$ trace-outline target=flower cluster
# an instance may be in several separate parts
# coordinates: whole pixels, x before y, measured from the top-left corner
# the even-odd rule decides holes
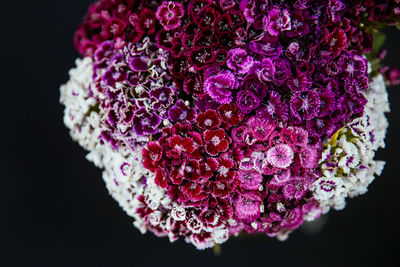
[[[329,0],[325,1],[309,0],[284,1],[276,0],[187,0],[181,1],[101,0],[91,6],[75,37],[75,45],[85,59],[77,61],[77,68],[71,70],[69,82],[61,88],[61,102],[66,106],[64,120],[73,138],[89,151],[88,159],[104,170],[103,177],[110,192],[143,233],[149,230],[159,236],[166,236],[173,242],[181,236],[201,250],[222,243],[232,235],[242,232],[261,233],[283,239],[306,220],[313,220],[331,208],[342,208],[346,197],[364,193],[375,174],[379,174],[384,164],[374,160],[374,151],[382,147],[387,123],[384,114],[388,109],[384,77],[390,82],[398,83],[399,71],[378,64],[385,54],[374,45],[374,33],[378,27],[397,24],[400,19],[399,0],[386,0],[377,5],[372,1]]]

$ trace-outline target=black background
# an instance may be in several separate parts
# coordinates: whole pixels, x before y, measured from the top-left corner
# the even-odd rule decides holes
[[[141,235],[132,225],[132,221],[108,194],[101,176],[101,171],[85,159],[85,151],[72,141],[62,121],[63,108],[59,103],[59,85],[68,81],[68,70],[74,66],[74,60],[79,56],[72,44],[73,34],[92,0],[35,0],[30,1],[0,0],[0,7],[0,127],[2,135],[0,150],[0,213],[0,266],[234,266],[395,266],[398,260],[397,243],[399,236],[399,221],[400,187],[398,163],[400,147],[399,126],[400,106],[394,103],[400,97],[399,86],[389,88],[392,111],[388,116],[391,123],[387,137],[387,148],[378,153],[377,158],[387,160],[387,165],[383,174],[369,187],[369,193],[349,201],[345,210],[338,212],[330,212],[322,230],[315,235],[303,230],[298,230],[284,243],[267,237],[243,238],[232,238],[222,246],[222,256],[215,257],[212,250],[199,251],[181,240],[172,244],[165,238],[157,238],[152,234]],[[389,35],[387,46],[389,53],[386,63],[392,66],[400,65],[400,33],[393,29],[387,31]]]

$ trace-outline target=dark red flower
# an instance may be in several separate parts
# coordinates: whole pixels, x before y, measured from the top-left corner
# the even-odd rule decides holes
[[[197,124],[200,128],[207,129],[215,129],[219,127],[221,122],[220,123],[220,119],[216,111],[212,110],[206,110],[208,111],[199,114],[196,119]]]
[[[242,115],[238,112],[237,113],[237,108],[235,104],[231,103],[229,104],[224,104],[219,106],[218,111],[223,122],[227,124],[229,126],[235,126],[239,125],[239,124],[242,119]]]
[[[153,172],[158,168],[162,154],[163,149],[162,148],[159,144],[158,142],[150,142],[146,147],[142,149],[143,161],[143,166]]]
[[[203,138],[206,144],[206,152],[211,155],[214,156],[218,155],[219,153],[224,152],[228,149],[230,143],[227,138],[225,131],[223,129],[220,129],[216,130],[206,130],[203,134]]]
[[[167,152],[167,157],[180,158],[184,152],[189,154],[193,152],[194,150],[194,141],[193,139],[188,137],[182,138],[181,136],[175,135],[176,136],[172,136],[169,140],[169,147],[172,149]]]

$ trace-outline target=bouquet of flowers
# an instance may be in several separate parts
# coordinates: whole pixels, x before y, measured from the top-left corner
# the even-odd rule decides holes
[[[364,194],[368,186],[384,167],[384,162],[374,160],[374,151],[383,146],[387,123],[384,113],[389,111],[386,85],[399,83],[400,71],[380,65],[386,52],[380,49],[385,37],[379,29],[385,26],[400,25],[400,0],[277,0],[176,0],[170,1],[146,0],[101,0],[91,6],[75,36],[75,45],[83,58],[76,61],[77,67],[70,71],[70,81],[61,87],[61,103],[66,106],[64,120],[74,140],[89,151],[87,159],[103,170],[103,178],[110,193],[129,216],[134,217],[134,225],[143,233],[149,231],[175,242],[180,236],[200,250],[227,241],[230,236],[241,232],[260,233],[284,239],[304,222],[313,220],[332,209],[344,209],[346,198]]]

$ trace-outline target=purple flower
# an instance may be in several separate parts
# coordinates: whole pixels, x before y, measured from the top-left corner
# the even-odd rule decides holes
[[[339,22],[341,19],[340,11],[343,9],[343,3],[339,0],[330,0],[327,8],[327,12],[333,22]]]
[[[319,94],[320,100],[320,109],[319,116],[322,117],[328,115],[335,109],[336,103],[335,94],[330,90],[325,90]]]
[[[144,58],[140,57],[132,57],[129,61],[129,67],[134,71],[140,72],[147,71],[148,69],[148,65]]]
[[[282,48],[281,43],[277,41],[275,37],[274,38],[268,37],[270,36],[265,36],[265,37],[258,41],[257,40],[251,41],[249,45],[249,49],[253,52],[261,55],[273,58],[274,57],[278,57],[280,56],[282,52]]]
[[[268,186],[268,187],[272,189],[276,189],[276,190],[282,187],[287,184],[290,180],[291,176],[290,169],[283,169],[281,170],[275,174],[274,174],[273,178],[269,181]]]
[[[253,93],[249,91],[240,91],[237,95],[237,106],[240,111],[245,114],[248,114],[253,110],[259,107],[260,105],[260,99]]]
[[[208,78],[207,79],[204,84],[204,90],[212,99],[221,104],[227,104],[231,102],[233,98],[232,94],[232,90],[237,89],[238,83],[235,76],[230,72],[224,72]]]
[[[261,69],[257,74],[260,79],[264,81],[272,81],[275,85],[279,86],[283,85],[286,79],[292,75],[289,62],[285,60],[280,58],[272,59],[268,58],[264,58],[261,64]]]
[[[226,64],[227,64],[228,68],[232,69],[233,71],[238,73],[241,74],[247,73],[252,66],[253,66],[254,62],[253,58],[247,54],[246,50],[245,50],[241,48],[234,48],[236,49],[232,49],[228,52],[228,56]]]
[[[367,60],[363,57],[359,55],[351,53],[347,53],[342,55],[339,60],[339,65],[343,71],[343,74],[345,78],[355,78],[357,79],[363,76],[367,76]]]
[[[287,104],[282,101],[281,99],[281,95],[275,91],[271,91],[270,93],[270,97],[266,105],[264,105],[257,110],[256,115],[263,120],[269,121],[272,120],[281,120],[286,121],[288,118],[288,109]]]
[[[246,77],[243,83],[243,89],[246,90],[253,92],[255,95],[261,99],[265,98],[267,96],[268,92],[268,88],[266,84],[258,79],[257,76],[250,75]]]
[[[282,226],[283,227],[290,229],[294,229],[298,227],[302,224],[304,220],[303,217],[303,213],[302,213],[300,208],[298,207],[296,207],[296,208],[287,212],[283,219]]]
[[[298,122],[302,122],[305,120],[310,120],[314,118],[318,113],[320,106],[320,99],[318,93],[314,91],[304,93],[300,94],[294,94],[290,101],[290,111],[292,116],[294,120]]]
[[[175,105],[168,110],[168,116],[170,120],[174,122],[181,121],[193,121],[195,118],[196,114],[195,110],[188,107],[183,100],[179,99],[175,104]]]
[[[137,135],[141,136],[142,135],[156,134],[161,121],[159,117],[154,113],[151,113],[147,112],[145,108],[140,108],[136,113],[133,122],[133,127]]]
[[[279,7],[274,7],[273,9],[269,11],[268,16],[264,16],[263,21],[263,25],[264,31],[268,32],[269,34],[273,36],[277,36],[283,31],[290,30],[291,28],[291,19],[289,15],[289,11],[287,9],[283,9]]]
[[[303,92],[307,91],[311,88],[312,84],[312,81],[310,75],[300,73],[302,74],[299,74],[295,77],[291,78],[287,81],[287,85],[291,91],[295,92]]]

